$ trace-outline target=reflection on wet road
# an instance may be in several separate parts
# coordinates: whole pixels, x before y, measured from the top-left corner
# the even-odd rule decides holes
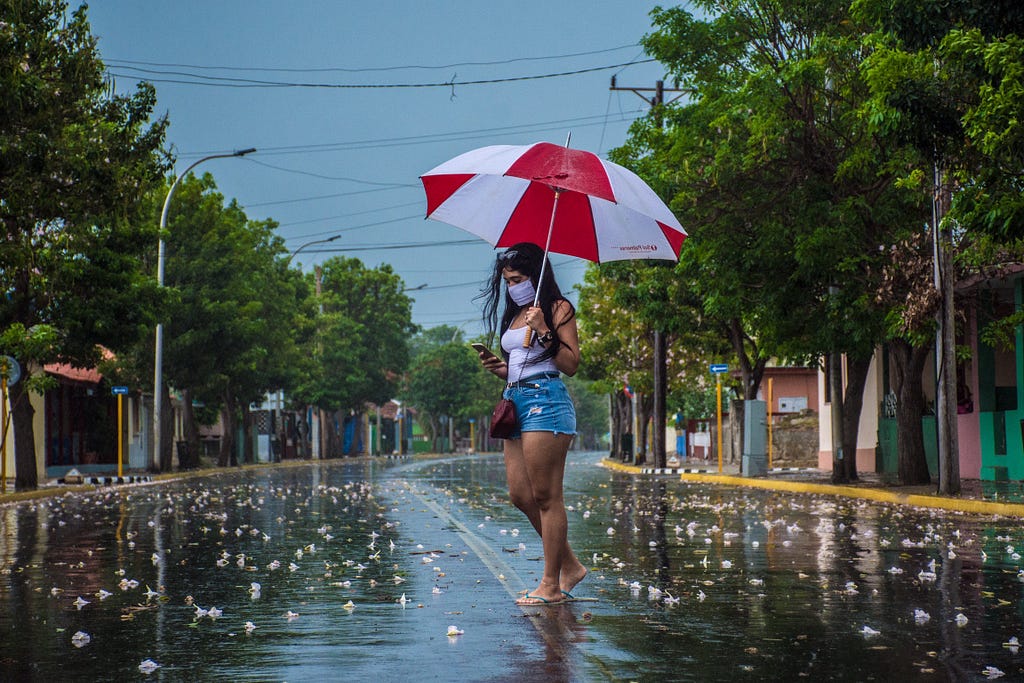
[[[833,498],[680,483],[607,471],[597,465],[600,455],[571,453],[566,481],[571,543],[592,571],[575,593],[581,601],[550,607],[515,607],[513,597],[539,580],[541,544],[526,520],[506,503],[501,457],[485,456],[391,463],[359,459],[261,469],[0,506],[0,680],[126,680],[148,676],[165,680],[323,680],[352,679],[513,681],[518,680],[976,680],[1024,677],[1016,642],[1023,634],[1020,520],[977,517]]]

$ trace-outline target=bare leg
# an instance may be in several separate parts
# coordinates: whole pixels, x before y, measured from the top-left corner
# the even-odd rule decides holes
[[[563,591],[569,592],[586,574],[586,570],[571,551],[567,541],[567,519],[564,504],[562,482],[567,451],[573,437],[569,435],[557,435],[547,432],[525,432],[520,443],[506,446],[506,465],[513,502],[525,513],[540,534],[544,551],[544,572],[539,587],[529,594],[550,602],[560,601],[564,598]],[[519,600],[520,604],[540,604],[541,600],[526,598]]]
[[[543,541],[544,537],[540,507],[536,498],[525,458],[523,454],[523,440],[506,440],[504,448],[507,482],[512,503],[525,514],[533,527]],[[586,577],[587,569],[574,554],[563,532],[564,546],[558,555],[561,559],[561,571],[559,577],[559,591],[570,592]],[[559,437],[567,440],[559,455],[555,455],[552,461],[560,460],[557,478],[557,487],[561,501],[562,482],[565,454],[572,437]],[[555,439],[553,434],[541,432],[528,432],[527,441],[529,444],[534,436],[546,436],[551,440]],[[552,557],[545,544],[545,558]],[[559,503],[564,518],[564,502]]]

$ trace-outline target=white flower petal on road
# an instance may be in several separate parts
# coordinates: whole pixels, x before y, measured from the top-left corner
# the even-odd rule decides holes
[[[955,618],[956,624],[960,627],[964,627],[968,623],[969,619],[962,613],[958,613]]]
[[[88,601],[79,596],[74,603],[77,609],[80,610],[86,605],[91,603]]]
[[[864,637],[868,638],[876,636],[880,634],[880,631],[874,629],[867,625],[864,625],[860,632]]]
[[[247,634],[251,634],[257,627],[252,621],[246,621],[244,625],[244,629]]]
[[[1003,647],[1010,649],[1013,654],[1017,654],[1018,651],[1021,645],[1017,637],[1013,635],[1007,642],[1003,643]]]
[[[294,612],[290,610],[289,610],[285,613],[284,617],[290,621],[296,619],[300,616],[299,613]]]
[[[72,636],[71,640],[72,644],[77,648],[81,648],[88,644],[91,640],[91,636],[83,631],[78,631]]]
[[[405,593],[403,593],[401,597],[396,601],[404,607],[409,601],[407,598]]]
[[[447,636],[450,637],[454,637],[459,636],[464,634],[464,631],[460,629],[455,625],[448,625]]]
[[[606,534],[610,536],[615,535],[615,529],[612,527],[608,527],[606,531]]]
[[[95,595],[102,601],[114,594],[104,589],[100,589]]]
[[[990,679],[999,678],[1005,675],[1005,673],[999,669],[995,667],[991,666],[986,666],[981,672],[983,676]]]
[[[148,584],[146,587],[147,590],[144,594],[147,600],[147,601],[152,599],[156,597],[159,597],[160,593],[151,589]]]
[[[140,672],[148,675],[154,672],[158,668],[162,666],[151,659],[146,659],[141,662],[138,667]]]
[[[352,612],[356,607],[352,600],[350,600],[342,606],[342,608],[349,612]]]
[[[926,611],[919,609],[914,609],[914,617],[915,621],[918,625],[922,625],[926,623],[930,620],[930,616]]]
[[[223,611],[216,607],[212,607],[207,611],[207,615],[212,619],[216,619],[223,615]]]

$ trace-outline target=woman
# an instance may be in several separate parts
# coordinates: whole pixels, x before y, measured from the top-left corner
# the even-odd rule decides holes
[[[504,443],[504,455],[511,502],[525,514],[542,539],[545,571],[538,587],[515,602],[521,605],[548,605],[564,601],[588,572],[568,546],[566,513],[563,496],[563,477],[567,452],[576,432],[574,407],[559,374],[575,375],[580,359],[574,306],[563,297],[548,264],[544,269],[544,281],[538,282],[545,259],[543,250],[530,243],[517,244],[498,256],[485,298],[485,315],[491,340],[499,329],[503,358],[480,352],[484,368],[508,382],[503,395],[515,402],[518,428]],[[499,327],[498,308],[503,300],[504,304]],[[540,294],[537,307],[533,306],[537,290]],[[530,344],[523,346],[529,328]]]

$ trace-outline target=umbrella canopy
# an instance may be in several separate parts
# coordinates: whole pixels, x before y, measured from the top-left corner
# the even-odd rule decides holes
[[[637,259],[678,260],[680,248],[687,235],[671,211],[645,182],[631,171],[588,152],[543,142],[524,146],[490,146],[470,151],[439,165],[421,177],[427,196],[427,217],[448,223],[477,235],[496,247],[507,247],[519,242],[534,242],[550,251],[598,262]]]

